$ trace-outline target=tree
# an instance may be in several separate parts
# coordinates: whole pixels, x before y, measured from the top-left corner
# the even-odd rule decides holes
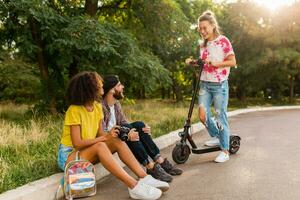
[[[110,73],[117,73],[122,75],[120,76],[132,84],[134,76],[140,78],[136,82],[146,89],[153,89],[153,83],[162,81],[169,82],[168,75],[168,71],[163,68],[159,61],[151,52],[143,51],[130,33],[119,26],[105,22],[95,16],[95,1],[85,1],[85,9],[91,16],[84,15],[82,1],[77,2],[77,4],[65,3],[62,1],[46,1],[30,0],[26,1],[21,0],[17,1],[1,1],[1,19],[3,28],[0,32],[0,37],[6,39],[5,45],[10,47],[7,51],[15,56],[21,56],[29,58],[30,62],[36,62],[40,70],[41,81],[44,88],[42,96],[46,105],[51,113],[56,113],[57,109],[62,110],[65,104],[64,101],[65,82],[71,77],[79,71],[86,70],[95,70],[103,74]],[[72,10],[79,11],[77,15]]]

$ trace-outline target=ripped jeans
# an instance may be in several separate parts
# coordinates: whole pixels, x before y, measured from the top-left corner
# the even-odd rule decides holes
[[[226,80],[220,83],[210,82],[201,81],[201,84],[199,92],[199,107],[204,107],[205,111],[205,120],[206,120],[204,124],[208,131],[211,137],[215,137],[219,138],[220,142],[220,148],[223,150],[229,150],[229,141],[230,133],[228,120],[227,115],[227,110],[229,94],[228,81]],[[215,119],[212,115],[210,107],[213,104],[216,114]]]

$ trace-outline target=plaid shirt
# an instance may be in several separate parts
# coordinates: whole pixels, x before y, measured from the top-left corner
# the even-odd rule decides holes
[[[121,105],[119,101],[117,101],[114,105],[116,121],[116,125],[120,125],[124,123],[129,123],[126,119],[126,118],[123,112],[122,111]],[[102,100],[102,104],[103,110],[104,118],[102,122],[102,126],[104,131],[110,131],[108,130],[107,130],[110,117],[111,117],[110,109],[105,99]]]

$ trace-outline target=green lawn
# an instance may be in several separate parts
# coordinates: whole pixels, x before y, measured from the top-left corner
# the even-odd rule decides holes
[[[63,120],[63,115],[53,116],[39,116],[32,112],[30,105],[18,105],[10,103],[2,103],[0,106],[0,193],[12,189],[30,182],[59,172],[56,162],[56,157],[57,149],[60,139],[61,131]],[[182,128],[186,119],[189,105],[189,102],[181,103],[176,103],[170,100],[148,100],[136,101],[128,100],[123,102],[123,108],[127,118],[131,121],[140,120],[145,122],[151,126],[153,138],[177,129]],[[236,101],[231,99],[229,111],[246,106]],[[247,103],[252,106],[259,105],[271,105],[276,103],[271,103],[267,104],[263,101],[252,100]],[[197,113],[194,109],[193,122],[197,122]]]

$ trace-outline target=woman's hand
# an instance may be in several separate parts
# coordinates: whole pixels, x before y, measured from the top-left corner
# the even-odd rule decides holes
[[[197,60],[196,59],[188,58],[185,60],[185,64],[188,66],[189,65],[196,66],[197,64]]]
[[[211,60],[207,58],[207,59],[204,60],[204,64],[205,63],[209,65],[213,65],[214,64],[210,61]]]
[[[186,66],[187,65],[191,65],[189,64],[194,60],[191,58],[187,58],[185,61]]]
[[[145,127],[141,129],[144,131],[142,132],[149,134],[147,135],[151,135],[151,127],[146,124],[145,123]]]
[[[139,141],[139,135],[137,131],[135,131],[137,130],[133,128],[133,130],[132,128],[128,134],[128,140],[131,141]]]

